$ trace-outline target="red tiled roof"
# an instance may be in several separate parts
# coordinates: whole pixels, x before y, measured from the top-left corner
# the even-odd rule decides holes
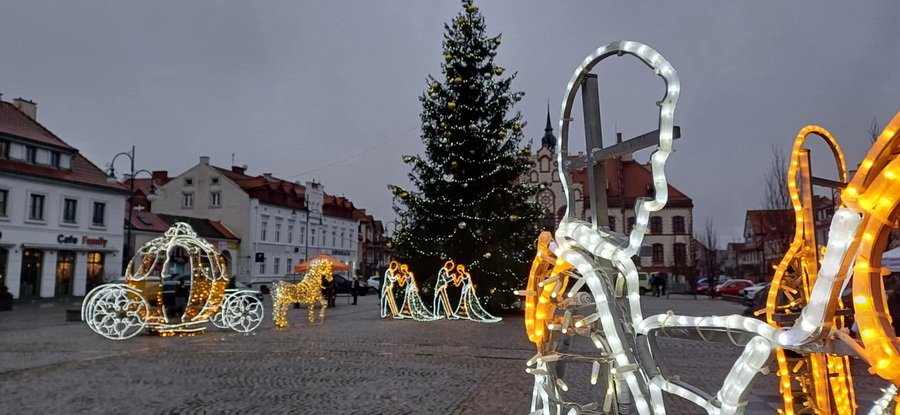
[[[652,174],[647,167],[633,160],[625,161],[615,159],[604,162],[604,169],[609,185],[607,189],[607,199],[610,207],[632,207],[638,197],[653,197],[653,183]],[[668,198],[667,207],[693,207],[692,199],[669,183],[668,188]],[[590,189],[588,185],[586,169],[571,172],[574,182],[581,183],[584,190],[583,195],[586,205],[589,199]]]
[[[72,150],[74,149],[36,121],[22,112],[11,103],[0,101],[0,132],[54,146]]]
[[[150,212],[144,211],[135,211],[132,216],[131,221],[133,229],[141,231],[147,231],[164,233],[170,226],[156,215]]]
[[[765,235],[773,232],[780,231],[784,233],[794,231],[794,214],[792,210],[788,209],[783,210],[750,210],[746,211],[745,227],[750,226],[750,235]]]

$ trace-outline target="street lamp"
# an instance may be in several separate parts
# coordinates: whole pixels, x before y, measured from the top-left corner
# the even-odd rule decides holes
[[[122,272],[124,273],[132,255],[131,237],[132,229],[133,210],[132,205],[132,198],[134,195],[134,186],[135,176],[140,173],[147,173],[151,178],[151,190],[147,197],[152,203],[156,198],[154,185],[152,182],[152,172],[142,169],[136,171],[134,167],[135,148],[133,145],[130,152],[121,152],[115,155],[108,165],[107,176],[107,183],[118,183],[114,166],[116,159],[120,156],[124,156],[128,158],[130,163],[129,178],[129,192],[126,201],[126,205],[128,213],[128,220],[126,224],[126,232],[125,251],[123,254],[123,258]]]

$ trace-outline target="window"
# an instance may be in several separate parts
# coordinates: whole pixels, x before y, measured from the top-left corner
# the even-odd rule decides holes
[[[293,272],[292,263],[292,258],[286,258],[286,273],[291,273]]]
[[[301,227],[300,230],[300,240],[304,242],[302,243],[305,245],[307,244],[306,233],[305,227]]]
[[[96,226],[105,226],[105,203],[101,202],[94,202],[93,207],[92,224]]]
[[[37,194],[30,194],[30,199],[29,220],[44,220],[44,206],[45,196]]]
[[[100,252],[89,252],[87,256],[87,289],[88,291],[103,283],[103,277],[105,257],[104,253]]]
[[[215,177],[211,178],[211,184],[219,184],[219,179],[218,177]]]
[[[663,232],[662,225],[662,218],[658,216],[654,216],[650,218],[650,232],[653,233],[658,234]]]
[[[9,191],[5,189],[0,189],[0,216],[4,217],[8,216],[8,203]]]
[[[274,270],[274,274],[278,275],[280,270],[280,258],[276,258],[278,257],[274,258],[274,266],[273,264]]]
[[[266,236],[267,223],[266,220],[261,222],[260,235],[260,240],[265,242],[267,234]]]
[[[276,223],[275,228],[275,242],[280,242],[281,228],[281,223]],[[277,267],[275,273],[277,274]]]
[[[192,208],[193,206],[193,194],[191,193],[183,193],[182,208]]]
[[[266,269],[265,268],[265,263],[264,261],[259,263],[259,274],[261,275],[265,274]]]
[[[0,140],[0,158],[4,158],[5,159],[9,158],[9,149],[10,145],[8,141],[4,140]]]
[[[63,222],[73,224],[77,222],[77,199],[65,198],[64,203]]]
[[[336,231],[332,231],[332,242],[331,246],[336,247]]]
[[[50,163],[52,167],[59,168],[60,166],[60,153],[53,150],[50,154]]]
[[[629,217],[627,220],[627,233],[628,233],[632,232],[635,226],[635,217]]]
[[[680,234],[685,233],[685,221],[683,216],[673,216],[672,221],[673,233]]]
[[[192,178],[185,178],[184,181],[184,185],[187,186],[192,186],[193,182]]]
[[[609,226],[610,230],[615,231],[616,229],[616,218],[613,216],[608,216],[608,218]]]
[[[664,249],[662,244],[652,244],[652,261],[655,263],[664,263]]]
[[[316,231],[315,229],[311,229],[310,232],[311,240],[310,245],[315,246],[316,244]]]
[[[213,207],[221,207],[220,192],[216,191],[218,192],[211,192],[210,199],[210,206]]]
[[[687,261],[686,260],[686,245],[683,243],[675,243],[673,246],[673,258],[676,265],[685,265]]]
[[[292,242],[292,237],[294,229],[294,227],[290,225],[288,227],[288,232],[287,237],[288,235],[288,241],[287,241],[290,245]]]
[[[28,163],[35,164],[36,162],[37,149],[35,147],[31,146],[27,146],[26,149],[26,162]]]

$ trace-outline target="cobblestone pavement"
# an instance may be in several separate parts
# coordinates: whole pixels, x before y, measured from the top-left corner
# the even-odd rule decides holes
[[[306,309],[290,309],[288,330],[275,331],[268,306],[265,323],[251,336],[213,328],[204,336],[169,338],[140,335],[125,341],[110,341],[95,334],[82,322],[65,322],[65,309],[81,306],[70,301],[17,305],[14,311],[0,313],[0,413],[297,413],[326,414],[527,414],[533,378],[524,372],[524,362],[535,353],[525,336],[522,319],[513,315],[494,325],[452,320],[427,323],[379,319],[377,296],[367,295],[355,307],[338,298],[338,307],[328,310],[324,325],[306,325]],[[717,389],[740,350],[734,346],[677,340],[663,341],[664,357],[670,371],[707,390]],[[741,305],[715,300],[645,298],[644,305],[646,315],[667,311],[696,315],[741,313]],[[778,403],[776,378],[769,374],[756,384],[749,413],[771,414]],[[862,408],[867,409],[883,383],[860,370],[853,371]],[[572,392],[594,393],[587,384],[589,367],[567,367],[566,379],[583,379],[585,386],[573,385]],[[698,409],[677,398],[670,399],[671,414],[699,413]]]

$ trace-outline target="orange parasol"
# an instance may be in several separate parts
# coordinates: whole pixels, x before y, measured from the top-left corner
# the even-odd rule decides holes
[[[347,264],[338,260],[331,256],[323,253],[316,256],[304,262],[296,264],[293,269],[293,273],[302,273],[306,272],[309,267],[311,261],[318,259],[324,259],[330,261],[332,264],[332,269],[334,272],[349,271],[351,267]]]

